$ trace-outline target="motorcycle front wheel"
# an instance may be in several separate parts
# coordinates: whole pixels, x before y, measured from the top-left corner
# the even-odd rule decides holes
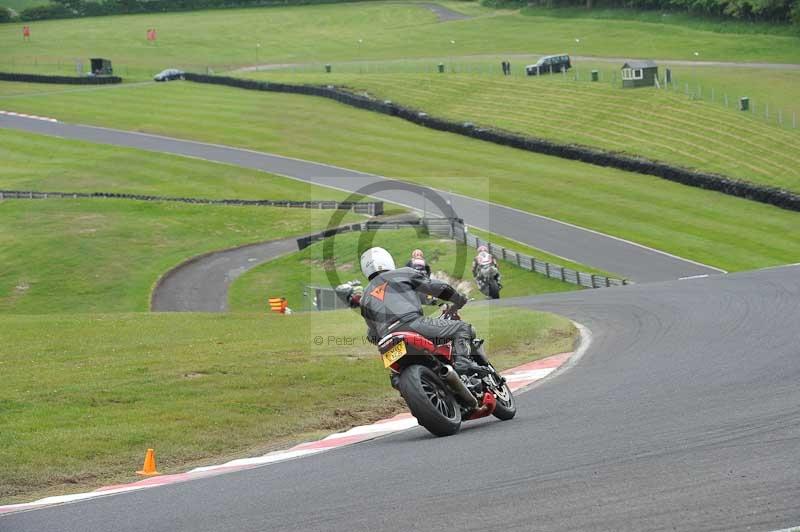
[[[436,373],[428,367],[419,365],[411,365],[404,369],[400,376],[399,389],[411,412],[418,421],[420,425],[436,436],[446,436],[454,434],[460,430],[461,422],[461,409],[454,396]]]
[[[516,405],[514,397],[506,382],[501,385],[501,386],[494,389],[494,393],[496,400],[496,406],[493,415],[500,420],[510,420],[516,415]]]

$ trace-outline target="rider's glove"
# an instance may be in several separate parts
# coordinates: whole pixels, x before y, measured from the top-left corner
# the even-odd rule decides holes
[[[458,292],[456,292],[456,293],[453,297],[452,301],[451,301],[457,309],[459,309],[463,307],[468,302],[468,298],[464,295]]]

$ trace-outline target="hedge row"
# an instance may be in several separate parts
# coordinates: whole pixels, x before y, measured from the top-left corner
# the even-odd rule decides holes
[[[94,85],[117,84],[122,82],[122,78],[115,76],[87,76],[81,77],[63,76],[0,72],[0,80],[7,81],[41,83],[64,84],[89,85]]]
[[[686,185],[721,192],[726,194],[772,205],[789,210],[800,211],[800,195],[783,189],[756,184],[710,173],[705,173],[642,158],[608,152],[584,146],[563,144],[504,131],[478,127],[468,122],[459,122],[431,116],[426,113],[388,101],[383,101],[346,91],[332,86],[298,85],[268,82],[247,79],[187,73],[185,78],[190,81],[230,86],[244,89],[319,96],[358,108],[398,117],[416,124],[433,129],[457,134],[497,144],[591,164],[654,176]]]
[[[104,192],[51,192],[0,190],[0,199],[34,199],[67,198],[73,199],[84,198],[96,198],[123,199],[143,201],[153,201],[176,202],[196,204],[232,205],[249,206],[263,206],[316,209],[341,209],[374,215],[383,214],[383,202],[343,202],[328,200],[296,201],[282,200],[215,199],[175,197]]]

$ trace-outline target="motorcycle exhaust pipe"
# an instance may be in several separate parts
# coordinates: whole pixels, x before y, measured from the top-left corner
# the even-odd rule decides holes
[[[478,405],[478,401],[469,390],[455,370],[449,365],[444,365],[442,375],[451,388],[462,401],[470,408],[476,408]]]

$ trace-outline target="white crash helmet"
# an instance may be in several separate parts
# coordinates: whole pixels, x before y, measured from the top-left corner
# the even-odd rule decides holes
[[[369,279],[381,271],[390,271],[396,268],[395,263],[390,253],[385,249],[378,247],[373,247],[363,253],[360,260],[361,270],[365,277]]]

